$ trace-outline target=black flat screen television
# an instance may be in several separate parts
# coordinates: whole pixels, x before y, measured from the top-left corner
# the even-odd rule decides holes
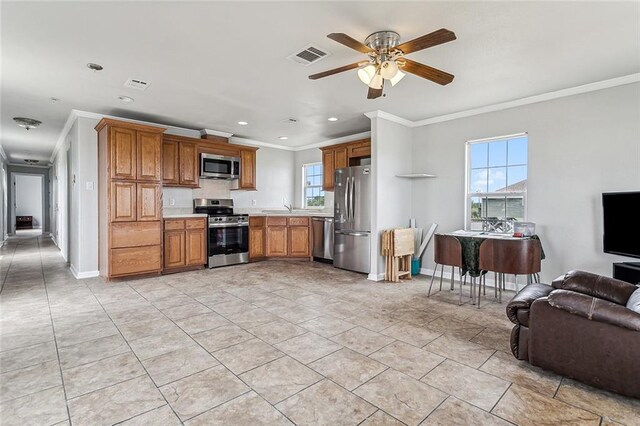
[[[619,255],[640,258],[640,191],[634,192],[603,193],[602,197],[604,226],[603,243],[604,252]]]

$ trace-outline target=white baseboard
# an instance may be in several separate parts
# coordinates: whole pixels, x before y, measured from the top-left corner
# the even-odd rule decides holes
[[[383,281],[384,279],[384,273],[377,274],[373,273],[369,273],[371,274],[368,274],[367,279],[373,281]]]
[[[83,279],[97,277],[99,276],[99,271],[94,271],[78,272],[74,266],[75,265],[70,265],[70,270],[73,275],[76,279]]]
[[[515,291],[516,289],[515,282],[513,281],[514,275],[506,275],[505,289]],[[494,273],[490,272],[486,276],[486,285],[489,287],[495,288]],[[451,267],[445,267],[443,275],[443,280],[451,280]],[[526,284],[526,276],[519,276],[518,281],[518,290],[522,289]],[[420,272],[421,275],[425,275],[431,277],[434,272],[432,269],[422,268],[421,267]],[[457,273],[457,267],[456,272],[454,280],[459,282],[459,277]],[[434,279],[439,280],[440,276],[439,272]],[[466,280],[469,282],[469,279]]]

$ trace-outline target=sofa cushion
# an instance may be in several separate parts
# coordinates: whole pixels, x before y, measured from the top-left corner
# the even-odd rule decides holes
[[[626,307],[638,313],[640,313],[640,287],[634,291],[627,302]]]
[[[552,282],[552,286],[557,289],[569,290],[612,302],[624,306],[631,295],[635,291],[636,287],[632,284],[616,279],[582,271],[575,270],[567,273]]]

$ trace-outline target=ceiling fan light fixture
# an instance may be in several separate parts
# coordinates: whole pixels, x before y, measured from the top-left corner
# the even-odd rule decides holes
[[[379,71],[373,77],[368,85],[370,88],[375,89],[377,90],[382,89],[383,82],[384,80]]]
[[[399,70],[398,69],[394,77],[390,79],[389,80],[392,86],[395,86],[406,74],[403,72]]]
[[[21,127],[27,130],[31,130],[29,129],[35,128],[42,124],[42,122],[38,120],[30,118],[22,117],[14,117],[13,119],[16,124]]]
[[[364,84],[369,85],[371,81],[375,74],[376,70],[375,66],[371,64],[368,64],[358,70],[357,74],[359,78]]]
[[[398,67],[395,61],[393,60],[385,60],[381,65],[380,72],[381,76],[385,79],[390,80],[394,78],[398,72]]]

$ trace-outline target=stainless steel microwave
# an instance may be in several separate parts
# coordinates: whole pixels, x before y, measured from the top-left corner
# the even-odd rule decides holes
[[[220,179],[229,180],[238,179],[240,172],[240,158],[218,155],[202,153],[200,156],[200,178]]]

